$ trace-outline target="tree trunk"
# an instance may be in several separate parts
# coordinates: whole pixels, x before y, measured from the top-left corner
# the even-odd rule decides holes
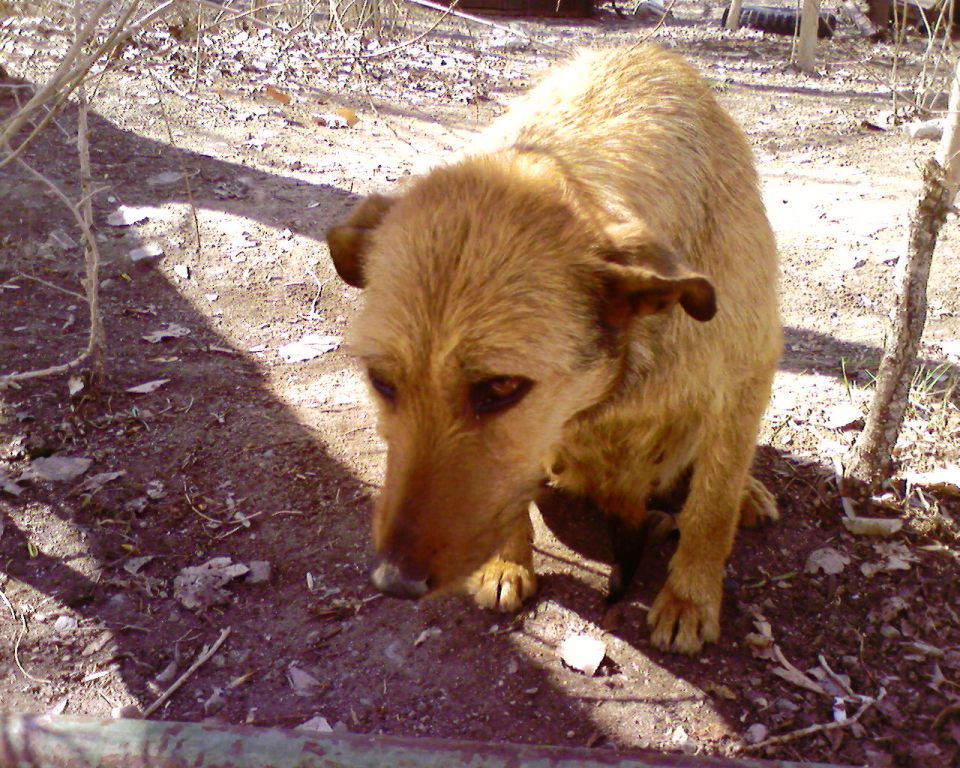
[[[936,158],[929,159],[923,170],[923,187],[917,207],[910,219],[908,247],[901,282],[892,315],[890,331],[878,374],[877,384],[864,429],[851,453],[844,479],[874,491],[889,473],[893,450],[901,428],[917,363],[916,358],[925,324],[927,307],[926,290],[937,237],[955,198],[960,181],[960,163],[957,158],[960,147],[960,57],[958,57],[943,138]]]
[[[952,196],[946,182],[944,168],[932,157],[923,169],[924,186],[917,208],[911,217],[908,249],[888,339],[878,374],[876,388],[863,431],[854,447],[849,465],[846,470],[846,477],[872,490],[876,489],[888,474],[894,447],[900,431],[917,362],[916,358],[926,319],[927,303],[926,290],[934,250],[940,229],[951,206]]]
[[[802,7],[802,12],[799,33],[799,40],[797,56],[797,62],[799,69],[803,72],[810,74],[815,72],[816,49],[819,21],[819,3],[815,0],[804,0]]]

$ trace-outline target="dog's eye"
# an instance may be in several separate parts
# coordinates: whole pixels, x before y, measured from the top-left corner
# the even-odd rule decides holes
[[[368,375],[372,386],[377,392],[385,400],[392,403],[396,398],[396,387],[372,371],[368,371]]]
[[[530,380],[522,377],[508,376],[500,376],[473,383],[470,387],[469,393],[470,405],[476,415],[480,416],[502,411],[518,403],[529,391],[533,384]]]

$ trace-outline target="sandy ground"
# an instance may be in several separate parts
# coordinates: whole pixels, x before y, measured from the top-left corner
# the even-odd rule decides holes
[[[544,69],[579,46],[633,43],[650,30],[607,11],[588,22],[508,22],[527,37],[453,20],[388,55],[382,49],[415,38],[431,18],[407,17],[380,43],[321,32],[288,40],[233,23],[197,46],[161,30],[142,35],[124,50],[98,90],[90,126],[96,178],[109,189],[95,199],[108,353],[106,382],[71,394],[64,376],[0,390],[0,710],[98,715],[145,709],[228,626],[232,632],[220,651],[152,717],[294,727],[316,717],[348,731],[728,755],[757,740],[833,720],[836,695],[849,715],[869,704],[858,723],[761,750],[759,756],[876,766],[947,766],[960,751],[959,501],[903,482],[904,475],[955,466],[960,458],[956,393],[960,296],[956,223],[945,227],[935,262],[923,359],[898,454],[900,474],[885,497],[861,504],[859,513],[904,519],[903,531],[884,541],[849,535],[832,478],[835,463],[856,437],[884,339],[884,320],[923,161],[936,145],[909,139],[877,115],[890,107],[890,46],[863,41],[846,25],[820,47],[820,76],[806,77],[789,68],[790,40],[718,29],[719,10],[679,1],[672,21],[650,37],[687,55],[710,80],[753,143],[783,261],[782,303],[787,345],[758,452],[757,471],[777,495],[784,520],[772,529],[742,533],[729,563],[721,641],[693,659],[662,654],[650,646],[644,615],[664,576],[672,541],[651,550],[626,601],[608,612],[603,600],[610,555],[594,518],[570,505],[544,509],[535,533],[541,592],[519,617],[483,613],[457,597],[414,604],[379,598],[368,584],[367,519],[384,460],[362,378],[338,345],[362,296],[336,279],[322,235],[363,193],[385,190],[456,151]],[[78,296],[79,238],[67,212],[41,184],[12,164],[0,169],[0,372],[64,361],[84,344],[87,314]],[[69,109],[25,151],[27,161],[75,195],[76,164]],[[39,79],[42,20],[5,21],[0,58],[12,86]],[[565,666],[557,651],[563,638],[580,632],[603,641],[607,658],[592,677]],[[248,567],[225,572],[221,588],[189,589],[182,573],[215,557]],[[27,479],[50,456],[87,459],[65,480]],[[291,363],[289,344],[316,336],[314,358]],[[916,68],[921,45],[907,44],[904,81]],[[8,113],[22,89],[1,89],[0,109]],[[121,207],[139,209],[128,226],[109,223]],[[130,252],[151,245],[163,255],[134,262]],[[791,664],[820,690],[799,685]],[[161,380],[143,395],[128,389]]]

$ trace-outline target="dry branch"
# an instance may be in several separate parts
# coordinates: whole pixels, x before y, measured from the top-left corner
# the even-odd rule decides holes
[[[875,490],[885,478],[889,470],[893,451],[902,425],[911,384],[917,365],[917,354],[926,320],[927,308],[927,286],[933,255],[939,232],[949,213],[954,195],[946,184],[945,170],[936,159],[930,157],[923,170],[923,188],[920,199],[910,220],[908,249],[906,254],[902,280],[897,294],[890,331],[878,374],[876,387],[864,428],[855,445],[845,472],[845,480]]]
[[[858,697],[861,701],[860,707],[854,715],[838,720],[817,724],[801,729],[778,735],[753,744],[740,747],[739,752],[754,752],[768,747],[786,743],[815,734],[848,727],[855,723],[873,706],[886,695],[886,691],[882,688],[876,699],[863,696]]]
[[[130,22],[142,4],[135,0],[122,5],[98,45],[92,45],[113,4],[113,0],[102,0],[82,19],[82,3],[74,2],[74,31],[73,42],[46,83],[33,93],[30,99],[0,124],[0,149],[5,150],[0,167],[14,161],[31,176],[44,184],[69,210],[82,234],[85,247],[85,276],[83,282],[90,318],[90,330],[86,349],[69,362],[45,368],[0,376],[0,386],[24,380],[62,373],[90,362],[94,377],[101,375],[103,361],[104,333],[100,312],[98,290],[100,255],[93,232],[92,183],[87,124],[87,101],[84,85],[94,67],[122,42],[147,25],[161,17],[174,5],[174,0],[161,3],[136,21]],[[77,146],[80,169],[80,199],[75,203],[53,182],[21,158],[22,151],[46,126],[74,92],[78,94]],[[32,123],[32,131],[14,147],[14,142],[24,128]],[[40,111],[44,113],[42,118],[35,120]],[[83,52],[92,47],[92,51],[85,56]]]
[[[143,718],[147,719],[161,706],[207,661],[212,657],[229,636],[232,628],[226,627],[220,634],[217,639],[209,648],[205,648],[193,664],[152,704],[143,711]]]

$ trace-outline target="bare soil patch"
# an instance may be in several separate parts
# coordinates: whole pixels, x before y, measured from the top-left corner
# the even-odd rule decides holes
[[[544,507],[536,538],[541,593],[519,617],[484,614],[456,597],[413,604],[379,598],[368,585],[367,519],[384,460],[361,377],[337,343],[362,296],[335,279],[322,234],[362,193],[381,191],[453,152],[541,70],[576,47],[636,42],[645,28],[606,11],[590,23],[513,22],[539,43],[452,21],[393,55],[354,61],[333,56],[344,45],[372,54],[377,44],[325,35],[304,48],[252,28],[222,27],[196,67],[196,47],[155,31],[140,37],[158,80],[146,73],[144,51],[131,49],[100,87],[91,131],[96,175],[110,190],[96,198],[97,230],[106,259],[102,287],[109,347],[107,380],[72,395],[61,378],[0,390],[0,481],[13,482],[40,457],[90,458],[89,469],[71,481],[21,480],[0,499],[0,702],[8,712],[61,711],[103,717],[124,706],[143,709],[228,626],[228,642],[153,717],[293,727],[317,716],[353,732],[729,754],[751,739],[832,721],[839,697],[848,716],[857,708],[849,692],[880,699],[855,725],[768,748],[761,756],[875,766],[946,766],[960,760],[960,500],[908,484],[901,476],[960,463],[957,381],[960,328],[960,266],[956,224],[945,227],[934,267],[924,361],[898,456],[901,474],[884,498],[857,508],[864,515],[904,518],[903,530],[888,540],[851,536],[833,480],[834,464],[854,438],[883,343],[883,321],[919,176],[918,165],[934,146],[863,124],[887,107],[888,47],[860,41],[848,27],[820,46],[824,74],[809,79],[788,68],[790,40],[744,31],[729,35],[696,3],[678,2],[674,21],[652,37],[685,53],[711,81],[754,145],[783,262],[782,294],[787,346],[757,459],[760,475],[778,497],[783,522],[766,530],[741,532],[729,564],[721,640],[695,659],[664,655],[650,646],[644,616],[665,574],[673,542],[652,548],[626,601],[609,611],[603,601],[610,554],[588,511],[563,500]],[[76,290],[81,259],[67,212],[36,182],[11,165],[0,170],[0,367],[4,373],[61,362],[82,347],[87,319],[83,302],[51,286]],[[238,576],[188,608],[175,577],[216,557],[270,564],[266,580]],[[76,177],[69,110],[27,149],[26,160],[71,191]],[[573,632],[603,639],[607,659],[591,677],[564,666],[557,648]],[[23,52],[43,22],[9,30],[0,57],[14,86],[38,76]],[[289,362],[288,346],[311,334],[326,351],[304,362]],[[143,222],[121,228],[107,222],[120,205],[145,209]],[[771,643],[823,692],[786,678]],[[150,266],[130,261],[130,251],[151,243],[164,252]],[[316,117],[359,116],[354,125],[334,130]],[[837,568],[809,570],[812,555],[820,551]],[[13,89],[3,88],[0,110],[14,109]],[[147,395],[127,388],[165,379]]]

